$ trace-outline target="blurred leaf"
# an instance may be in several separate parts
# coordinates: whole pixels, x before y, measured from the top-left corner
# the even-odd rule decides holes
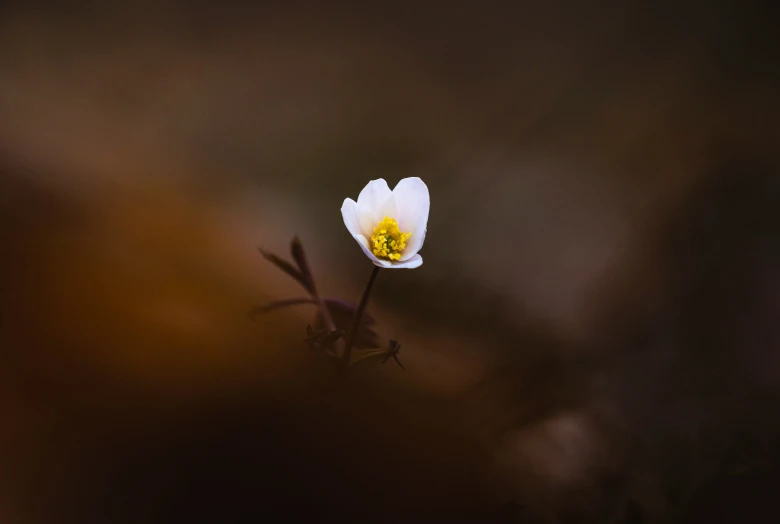
[[[254,306],[249,313],[250,318],[253,319],[259,314],[269,312],[278,309],[298,305],[303,305],[307,304],[316,305],[316,301],[312,298],[300,297],[299,298],[285,299],[273,301],[263,305]],[[338,315],[349,318],[354,318],[357,306],[344,300],[335,298],[326,298],[324,301],[333,316]],[[376,324],[376,319],[365,311],[361,324],[366,325]]]
[[[396,340],[390,340],[389,347],[387,348],[376,348],[359,350],[353,353],[350,363],[352,365],[371,358],[382,358],[382,363],[386,363],[391,357],[396,363],[400,367],[404,370],[406,369],[399,360],[397,356],[401,346]]]
[[[347,301],[334,298],[329,298],[323,300],[331,315],[333,321],[337,329],[343,329],[346,333],[351,329],[353,324],[357,306]],[[365,311],[354,343],[354,348],[374,348],[381,347],[382,343],[381,339],[370,326],[376,322],[374,318]],[[319,329],[323,329],[326,327],[319,311],[316,314],[315,326]]]
[[[326,298],[324,300],[328,307],[332,315],[339,314],[349,316],[353,319],[357,309],[357,305],[341,299],[335,298]],[[365,311],[363,315],[361,323],[365,325],[370,325],[376,322],[375,318]]]
[[[403,365],[398,357],[398,353],[400,352],[401,345],[396,341],[391,339],[389,342],[389,348],[386,356],[382,362],[383,364],[387,362],[391,357],[396,363],[396,364],[404,370],[407,370]]]
[[[322,343],[325,345],[331,345],[340,339],[344,335],[345,331],[344,329],[337,329],[327,334],[324,338]]]
[[[295,298],[291,299],[284,299],[270,302],[266,304],[252,307],[248,314],[253,321],[257,315],[286,307],[298,305],[315,303],[313,299],[307,298]]]
[[[307,325],[306,332],[307,336],[304,340],[307,344],[311,350],[319,349],[326,334],[326,331],[323,329],[313,329],[311,325]]]
[[[345,332],[343,329],[339,329],[329,332],[324,329],[313,329],[311,325],[307,325],[306,332],[308,337],[304,340],[311,350],[315,350],[324,349],[326,353],[336,356],[337,352],[332,350],[333,344],[339,340],[343,336]]]
[[[376,349],[368,349],[358,350],[353,352],[350,363],[352,365],[365,360],[376,357],[380,358],[388,356],[388,349],[378,348]]]
[[[309,279],[300,271],[290,263],[274,254],[265,251],[261,248],[258,248],[261,254],[267,259],[302,285],[309,293],[313,293],[313,286]]]
[[[354,348],[362,349],[369,348],[376,348],[381,346],[381,339],[377,333],[363,322],[361,322],[354,343]],[[352,326],[354,315],[341,313],[334,314],[333,310],[330,311],[337,328],[348,332]],[[316,321],[317,328],[325,328],[324,323],[318,310]]]
[[[402,370],[406,371],[406,369],[404,365],[401,362],[397,354],[393,354],[391,357],[395,362]],[[383,363],[384,363],[388,360],[386,359]]]
[[[308,264],[302,244],[298,236],[295,236],[291,242],[291,246],[290,248],[293,258],[297,265],[304,282],[304,286],[313,294],[315,288],[314,279]]]

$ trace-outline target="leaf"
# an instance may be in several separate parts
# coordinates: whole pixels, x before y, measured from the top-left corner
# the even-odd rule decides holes
[[[354,343],[354,348],[364,349],[365,348],[374,348],[382,346],[381,339],[375,331],[361,321]],[[338,329],[343,329],[347,333],[352,326],[353,316],[337,315],[332,315],[335,324]],[[325,325],[318,310],[315,325],[322,329]]]
[[[312,351],[320,348],[322,344],[322,341],[326,334],[325,330],[321,329],[313,329],[311,325],[307,325],[306,332],[307,336],[304,340]]]
[[[345,333],[345,329],[338,329],[329,333],[323,338],[322,343],[324,345],[331,345],[340,339]]]
[[[299,269],[305,283],[305,287],[313,294],[315,288],[314,279],[308,264],[303,246],[298,236],[295,236],[291,242],[290,250],[293,258]]]
[[[316,301],[312,298],[308,298],[300,297],[301,298],[286,299],[275,301],[259,306],[255,306],[250,312],[251,316],[279,308],[296,305],[311,304],[316,305]],[[337,298],[325,298],[324,301],[332,315],[353,318],[357,308],[356,304]],[[365,311],[361,323],[364,325],[372,325],[376,323],[376,319]]]
[[[391,357],[395,361],[397,365],[405,371],[406,369],[398,358],[398,354],[400,351],[401,346],[399,342],[391,339],[389,342],[389,348],[386,356],[382,362],[383,364],[387,362]]]
[[[284,299],[270,302],[266,304],[252,307],[248,314],[253,321],[259,314],[269,312],[274,310],[297,305],[315,303],[313,299],[307,298],[294,298],[292,299]]]
[[[396,363],[402,370],[406,371],[406,369],[401,362],[398,357],[397,354],[393,354],[392,357],[393,359]]]
[[[315,350],[324,349],[325,352],[331,355],[336,355],[332,350],[332,345],[344,335],[344,329],[339,329],[329,332],[323,329],[314,329],[311,325],[307,325],[306,331],[307,336],[304,340],[311,350]]]
[[[324,300],[328,307],[328,308],[332,315],[346,315],[352,318],[354,318],[357,308],[356,304],[337,298],[326,298]],[[365,310],[361,322],[363,325],[371,325],[376,323],[376,319]]]
[[[272,253],[264,251],[262,248],[258,248],[259,252],[267,259],[302,285],[309,293],[313,293],[313,286],[305,276],[297,268],[287,261]]]
[[[400,367],[404,370],[407,370],[400,361],[398,355],[401,346],[396,340],[389,340],[389,348],[366,349],[356,351],[352,356],[350,364],[353,365],[361,361],[373,358],[382,358],[382,364],[386,363],[391,357],[396,363]]]
[[[356,306],[348,301],[336,298],[328,298],[323,300],[329,310],[337,328],[345,331],[351,328],[356,310]],[[299,305],[316,305],[316,301],[311,298],[300,297],[273,301],[266,304],[255,306],[247,313],[250,319],[255,320],[258,315],[279,309]],[[381,342],[377,334],[370,326],[377,322],[372,316],[365,312],[361,322],[355,344],[355,348],[370,348],[379,346]],[[322,329],[324,325],[318,310],[315,325]]]
[[[334,323],[337,328],[342,329],[348,332],[352,327],[357,307],[350,302],[335,298],[329,298],[324,300]],[[376,322],[374,318],[365,312],[361,321],[353,347],[362,349],[371,348],[376,348],[382,346],[382,341],[371,327]],[[324,327],[324,323],[318,310],[315,325],[320,328]]]
[[[388,355],[388,349],[378,348],[376,349],[367,349],[354,351],[351,357],[350,365],[353,365],[364,360],[376,357],[384,357]]]

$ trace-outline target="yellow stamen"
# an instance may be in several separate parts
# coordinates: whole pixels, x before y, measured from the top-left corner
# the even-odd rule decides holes
[[[399,261],[402,253],[406,246],[406,242],[411,236],[411,232],[407,233],[402,233],[399,228],[397,221],[386,216],[374,229],[370,239],[373,254],[378,257],[383,257],[393,261]]]

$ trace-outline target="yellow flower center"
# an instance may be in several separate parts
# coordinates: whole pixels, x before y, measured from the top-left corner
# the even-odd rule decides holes
[[[402,251],[405,249],[407,240],[411,237],[411,232],[407,233],[402,233],[399,228],[397,221],[386,216],[374,229],[370,241],[372,248],[373,254],[379,258],[386,258],[390,260],[400,260]]]

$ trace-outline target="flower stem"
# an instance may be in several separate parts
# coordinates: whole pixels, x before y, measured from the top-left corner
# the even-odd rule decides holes
[[[379,266],[374,266],[371,276],[365,289],[355,315],[353,324],[349,332],[343,356],[345,366],[349,366],[351,357],[352,348],[356,340],[363,314],[366,308],[371,291],[375,280],[379,272],[380,268]]]

